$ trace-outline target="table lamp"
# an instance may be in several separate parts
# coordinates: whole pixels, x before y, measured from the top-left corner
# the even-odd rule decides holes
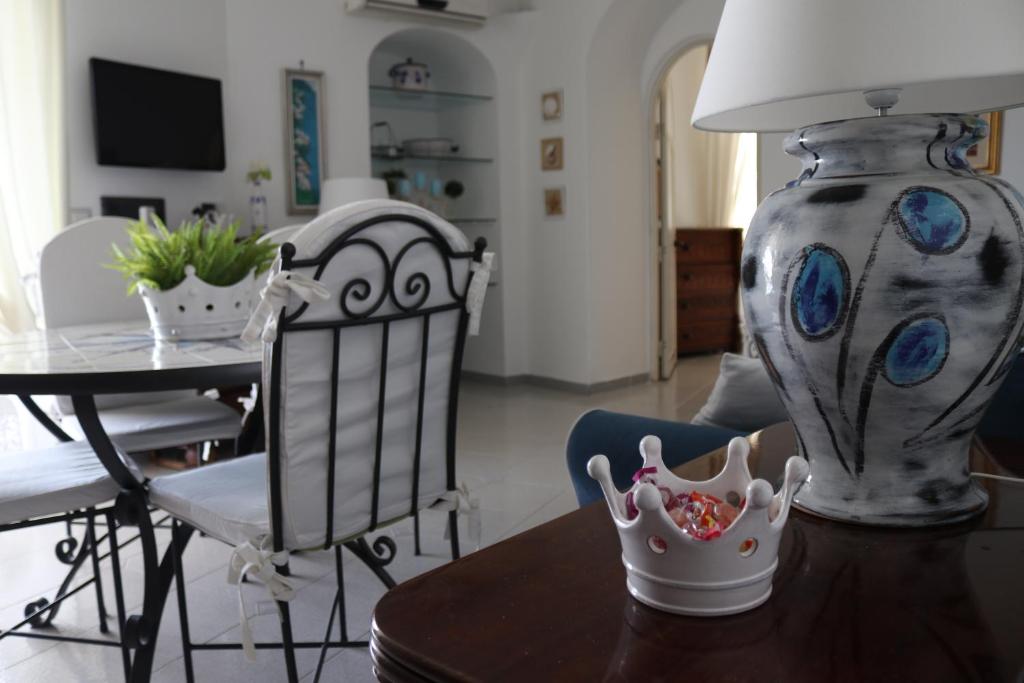
[[[693,115],[696,128],[721,131],[792,131],[784,148],[804,164],[800,176],[766,198],[756,212],[746,237],[741,264],[741,294],[751,338],[796,428],[800,453],[810,461],[810,476],[794,500],[803,509],[834,519],[885,526],[919,526],[957,522],[985,510],[988,494],[969,476],[968,453],[973,433],[991,399],[1019,354],[1024,318],[1024,197],[1004,180],[974,173],[968,159],[989,130],[984,119],[970,114],[1024,105],[1024,1],[994,0],[967,4],[952,0],[727,0]]]

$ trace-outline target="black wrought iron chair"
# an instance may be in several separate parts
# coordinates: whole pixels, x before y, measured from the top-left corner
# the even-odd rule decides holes
[[[175,517],[172,543],[167,552],[174,565],[187,680],[193,681],[193,651],[231,647],[253,652],[243,623],[243,643],[206,645],[190,642],[181,553],[195,528],[236,547],[232,559],[234,581],[247,574],[271,589],[280,609],[282,642],[254,644],[256,648],[283,648],[288,681],[298,681],[295,648],[320,648],[317,680],[328,648],[367,646],[349,638],[345,615],[341,546],[350,550],[390,588],[395,584],[386,569],[397,549],[387,535],[368,543],[365,535],[440,502],[450,505],[456,496],[455,431],[460,369],[472,302],[486,282],[485,240],[479,239],[472,250],[462,232],[433,214],[407,203],[375,199],[335,209],[311,222],[283,246],[263,303],[264,372],[268,452],[152,480],[149,500]],[[292,636],[288,551],[333,548],[338,583],[323,643],[296,642]],[[456,512],[450,508],[448,521],[453,559],[460,556]],[[339,618],[339,638],[332,637],[336,614]]]

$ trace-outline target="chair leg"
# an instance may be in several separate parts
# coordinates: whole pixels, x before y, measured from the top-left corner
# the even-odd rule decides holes
[[[107,623],[108,617],[103,594],[103,585],[99,561],[99,552],[95,528],[95,520],[94,515],[91,511],[87,518],[87,541],[89,545],[89,552],[91,557],[94,580],[94,586],[96,595],[98,614],[100,632],[105,634],[109,632],[109,627]]]
[[[186,683],[194,683],[194,674],[192,654],[192,647],[188,622],[187,605],[183,567],[183,546],[180,532],[181,524],[178,520],[172,519],[172,539],[171,537],[174,575],[178,607]]]
[[[340,612],[339,619],[340,640],[343,642],[348,642],[347,621],[347,616],[345,602],[343,567],[342,550],[341,545],[334,545],[336,572],[337,594],[338,607]]]
[[[126,682],[129,678],[131,673],[131,650],[125,638],[125,626],[126,616],[117,536],[117,525],[112,512],[107,512],[106,517],[108,532],[108,541],[110,548],[110,558],[114,584],[115,598],[115,604],[117,612],[118,631],[122,654],[122,659]]]
[[[333,624],[336,613],[338,610],[340,589],[338,590],[332,605],[325,633],[323,642],[321,646],[317,665],[313,679],[313,683],[319,683],[322,672],[327,650],[330,644],[331,631],[333,630]]]
[[[282,642],[284,651],[287,675],[289,683],[298,683],[298,678],[289,602],[283,601],[277,601],[280,613],[280,620],[282,635]],[[286,577],[290,575],[290,569],[287,563],[278,568],[278,573]]]
[[[421,555],[420,535],[420,514],[418,509],[414,514],[414,553],[417,557]]]
[[[457,521],[457,511],[451,511],[448,513],[449,517],[449,525],[452,559],[455,560],[460,558],[460,552]]]

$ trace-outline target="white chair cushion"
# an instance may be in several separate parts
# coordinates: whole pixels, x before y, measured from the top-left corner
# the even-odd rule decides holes
[[[159,403],[125,406],[99,411],[100,420],[111,439],[126,452],[139,452],[172,447],[220,439],[235,439],[241,430],[241,418],[238,413],[223,403],[201,396],[192,397]],[[82,438],[82,430],[74,416],[65,416],[61,421],[61,427],[74,438]]]
[[[149,484],[150,502],[177,518],[226,543],[236,545],[270,533],[265,452],[241,457],[153,479]]]
[[[332,331],[320,330],[283,334],[280,415],[269,415],[269,400],[264,405],[267,420],[280,419],[281,437],[284,547],[290,549],[316,547],[324,542],[326,527]],[[364,531],[370,527],[383,327],[379,324],[368,327],[351,327],[340,331],[333,535],[336,541]],[[377,524],[382,525],[411,513],[423,319],[396,320],[390,324]],[[406,245],[427,233],[402,218],[407,216],[429,222],[456,253],[471,249],[463,233],[434,215],[410,204],[385,200],[355,202],[319,217],[292,237],[297,259],[314,257],[353,226],[385,214],[397,214],[398,219],[379,223],[359,232],[359,238],[373,240],[393,262]],[[425,390],[417,509],[433,504],[446,491],[447,417],[449,385],[459,314],[456,310],[431,315]],[[380,294],[386,281],[380,257],[368,247],[350,246],[338,252],[320,273],[319,280],[333,294],[328,300],[311,302],[301,316],[302,322],[338,320],[340,298],[345,285],[361,277],[370,285],[370,297],[363,303],[350,295],[347,302],[355,311],[365,310]],[[428,275],[432,283],[423,308],[452,303],[442,257],[428,245],[418,244],[404,255],[394,274],[396,292],[403,296],[416,272]],[[469,277],[469,258],[450,262],[455,290],[463,294]],[[391,300],[387,298],[373,316],[401,313]],[[264,392],[269,397],[269,360],[264,358]],[[295,311],[302,302],[293,294],[285,309]],[[298,269],[313,278],[314,268]],[[417,298],[408,295],[405,306]]]
[[[98,411],[132,405],[137,405],[164,402],[188,398],[195,398],[198,394],[193,390],[173,390],[157,392],[137,392],[118,394],[101,394],[94,397]],[[57,409],[61,415],[74,415],[74,410],[70,396],[59,395],[54,397],[56,401]]]
[[[39,450],[0,454],[0,525],[95,506],[115,497],[120,488],[111,478],[91,447],[86,442],[70,442]],[[143,476],[130,458],[122,458],[139,481]]]

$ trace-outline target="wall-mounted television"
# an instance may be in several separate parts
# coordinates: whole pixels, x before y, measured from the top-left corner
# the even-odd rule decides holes
[[[90,62],[94,115],[95,139],[98,164],[105,165],[196,170],[225,170],[225,154],[221,86],[220,80],[93,58]]]

